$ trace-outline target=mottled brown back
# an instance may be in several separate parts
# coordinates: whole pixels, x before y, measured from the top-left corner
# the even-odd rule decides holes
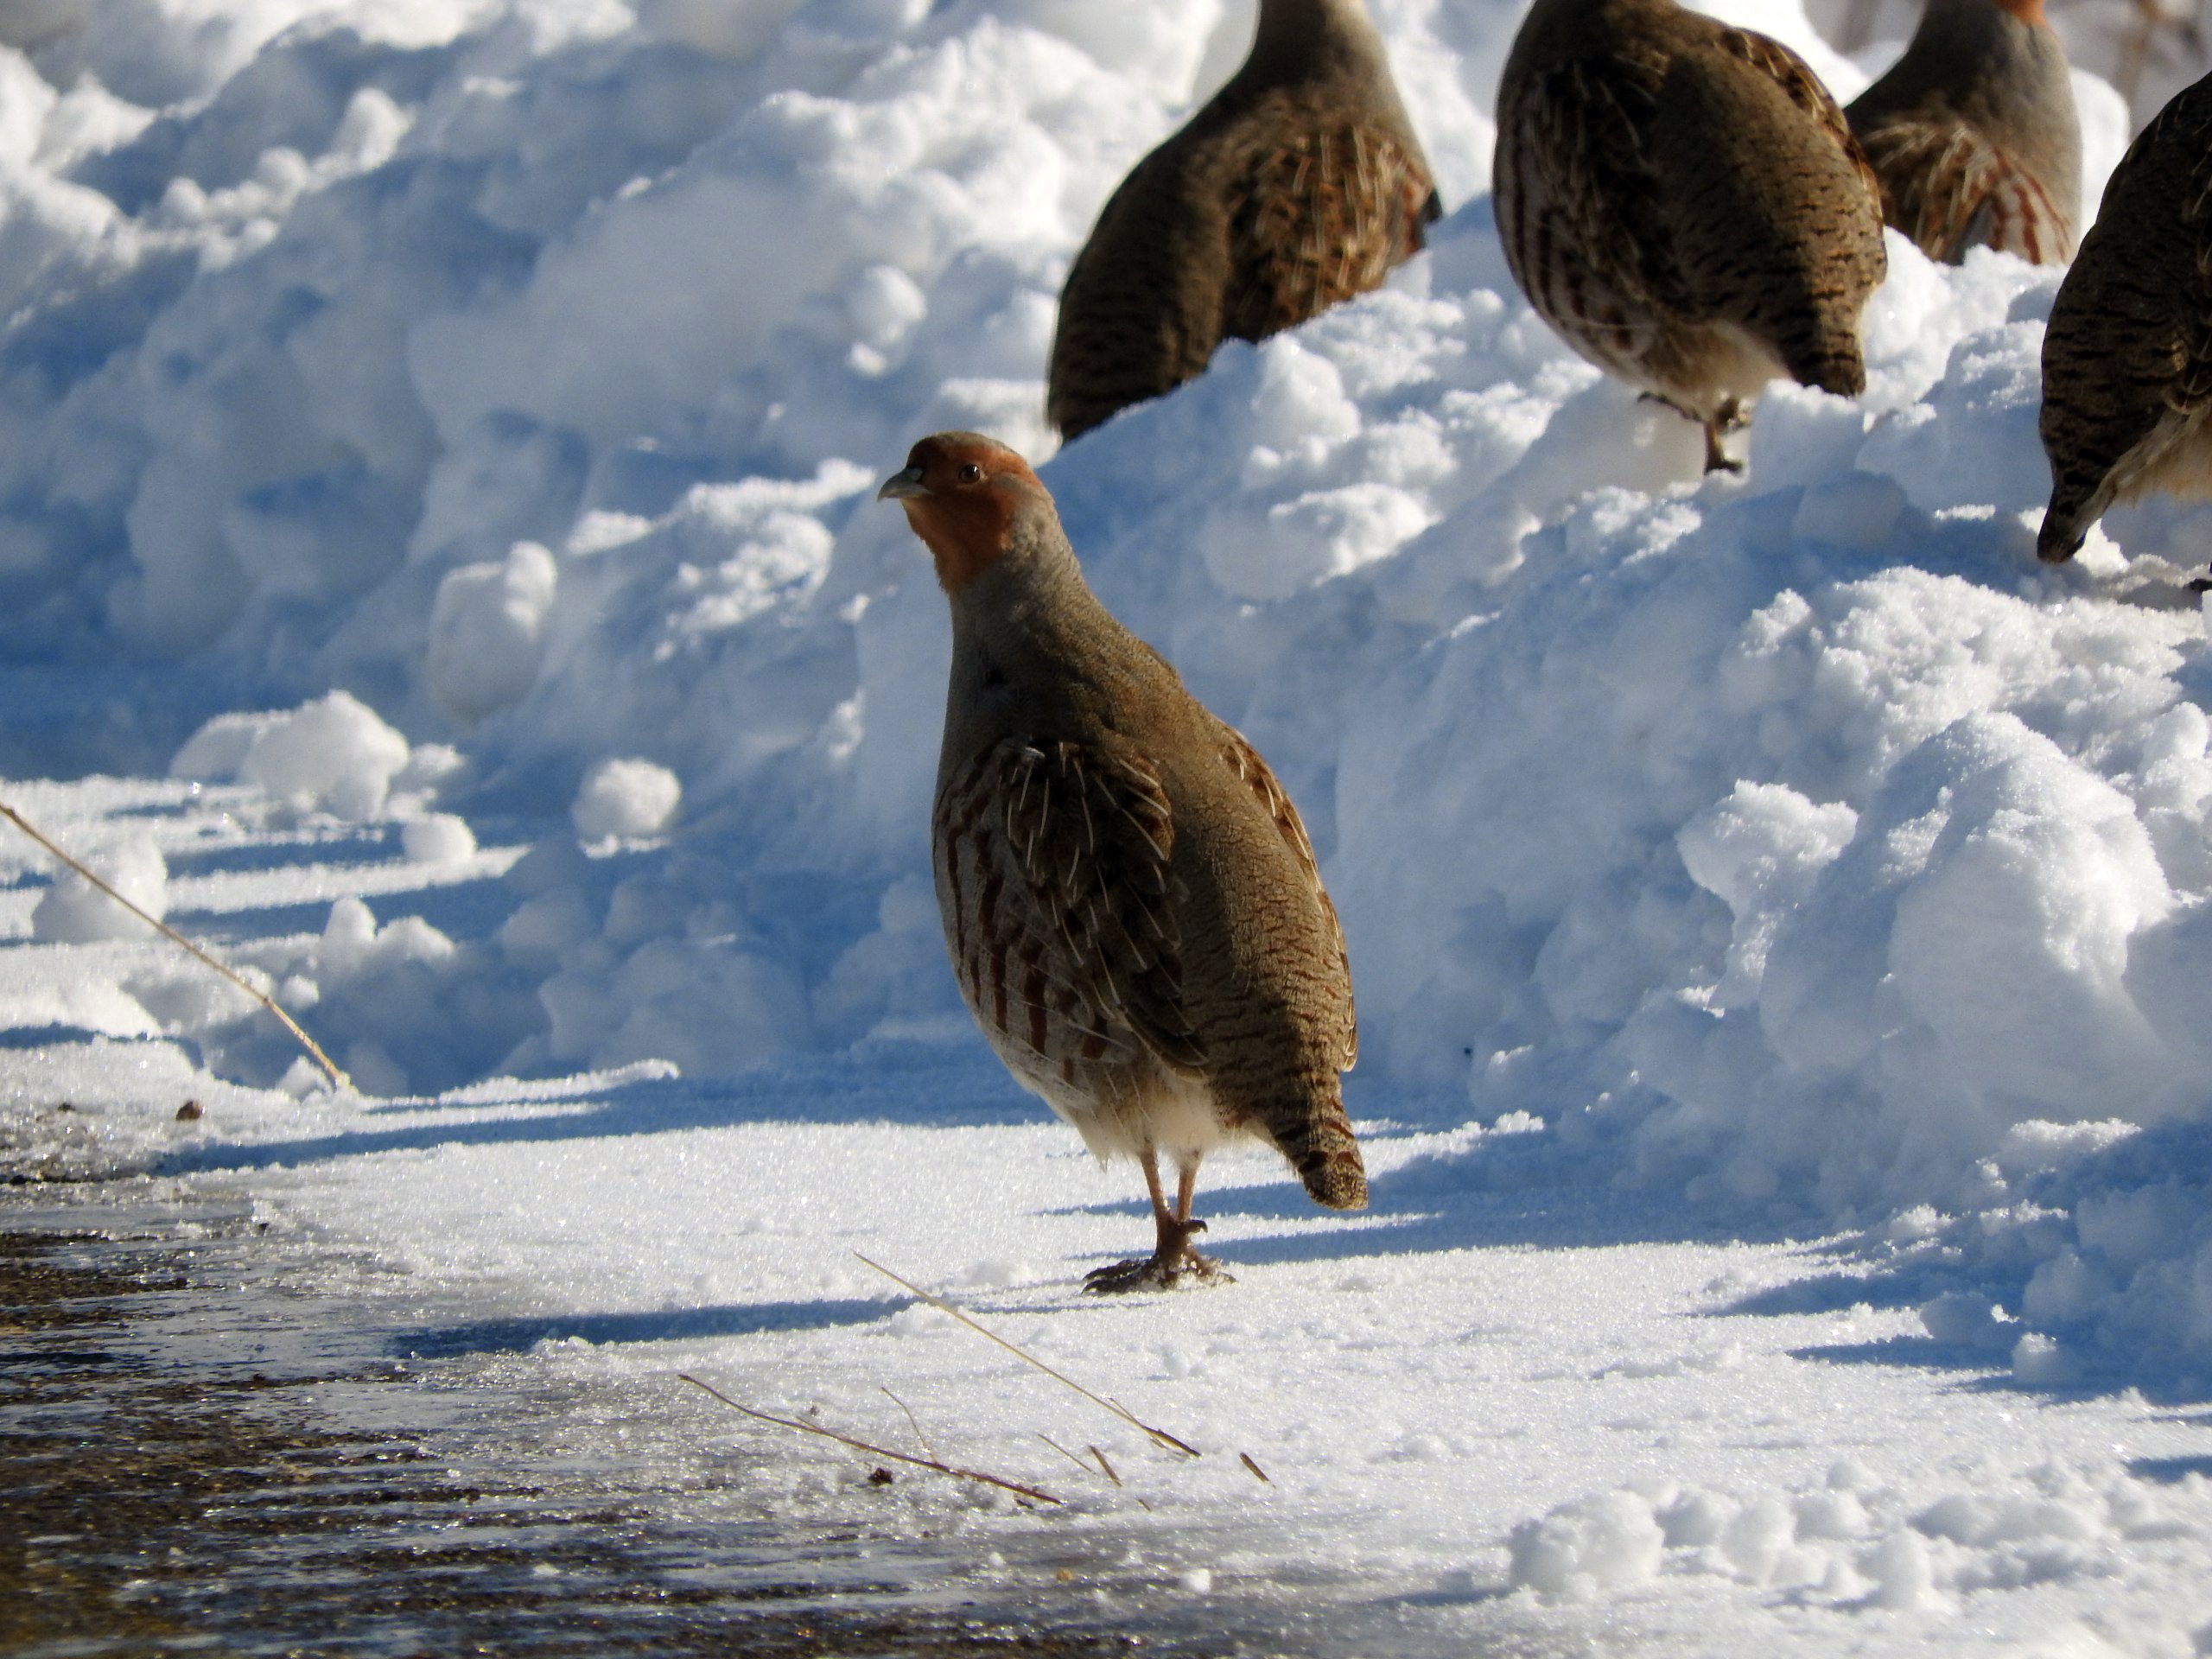
[[[1311,32],[1264,14],[1253,59],[1193,119],[1143,159],[1111,196],[1065,283],[1049,372],[1046,413],[1065,437],[1073,438],[1131,404],[1160,395],[1202,372],[1223,338],[1262,340],[1373,287],[1425,245],[1424,226],[1440,214],[1430,173],[1357,0],[1303,1],[1313,20]],[[1355,51],[1325,31],[1350,32]]]

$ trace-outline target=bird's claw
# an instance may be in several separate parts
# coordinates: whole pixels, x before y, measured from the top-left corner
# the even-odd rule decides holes
[[[1235,1283],[1235,1279],[1213,1259],[1186,1249],[1174,1261],[1164,1261],[1158,1255],[1125,1261],[1093,1269],[1084,1275],[1084,1288],[1092,1294],[1112,1294],[1137,1291],[1173,1289],[1186,1281],[1208,1285]]]
[[[1213,1259],[1202,1255],[1190,1246],[1191,1236],[1206,1229],[1204,1220],[1195,1218],[1174,1225],[1174,1232],[1164,1234],[1153,1256],[1128,1260],[1096,1268],[1085,1274],[1084,1289],[1096,1294],[1121,1294],[1133,1291],[1172,1289],[1186,1278],[1205,1285],[1233,1283],[1235,1279]]]

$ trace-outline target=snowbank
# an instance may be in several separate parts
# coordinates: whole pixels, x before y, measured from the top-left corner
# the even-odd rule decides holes
[[[2095,1628],[2105,1620],[2065,1618],[2034,1639],[2032,1650],[2053,1655],[2188,1650],[2188,1616],[2176,1605],[2157,1611],[2164,1591],[2145,1570],[2167,1541],[2195,1530],[2183,1516],[2198,1495],[2125,1474],[2045,1463],[1997,1495],[1967,1484],[1934,1497],[1885,1482],[1859,1459],[1844,1459],[1808,1490],[1764,1493],[1749,1500],[1671,1482],[1580,1498],[1517,1529],[1511,1540],[1512,1583],[1548,1597],[1591,1599],[1667,1574],[1722,1579],[1785,1596],[1802,1607],[1904,1615],[1948,1612],[1986,1592],[2075,1578],[2106,1580],[2107,1612],[2134,1603],[2124,1632]],[[1968,1483],[1997,1471],[1969,1466],[1949,1471]]]
[[[899,518],[868,495],[918,434],[982,426],[1046,460],[1039,375],[1065,264],[1119,174],[1242,54],[1249,5],[1019,0],[753,7],[440,0],[405,6],[156,7],[131,30],[86,0],[0,50],[0,642],[29,664],[186,664],[177,695],[36,728],[57,772],[137,745],[181,778],[242,785],[236,810],[264,831],[401,836],[409,858],[490,886],[435,922],[348,900],[247,953],[300,998],[365,1087],[391,1093],[658,1058],[709,1075],[876,1036],[968,1042],[938,942],[924,847],[946,640],[943,602]],[[1893,238],[1858,403],[1784,387],[1758,411],[1743,478],[1700,479],[1696,434],[1573,359],[1513,293],[1484,197],[1490,95],[1515,14],[1502,0],[1377,3],[1452,215],[1389,289],[1258,348],[1232,343],[1203,380],[1053,456],[1043,471],[1100,592],[1270,756],[1305,811],[1349,931],[1364,1026],[1363,1079],[1464,1094],[1473,1119],[1536,1118],[1580,1180],[1637,1183],[1765,1226],[1860,1226],[1920,1301],[1974,1295],[2023,1381],[2212,1364],[2212,1161],[2198,1135],[2212,1075],[2195,1007],[2212,957],[2203,622],[2176,582],[2212,521],[2165,502],[2114,515],[2072,569],[2035,568],[2037,347],[2057,276],[1987,254],[1942,270]],[[267,1084],[289,1064],[221,999],[155,999],[219,1069]],[[1846,98],[1864,78],[1782,0],[1726,9],[1805,49]],[[2091,200],[2127,137],[2116,98],[2083,78]],[[1649,1552],[1616,1541],[1530,1544],[1539,1579]],[[60,895],[41,938],[83,938]]]

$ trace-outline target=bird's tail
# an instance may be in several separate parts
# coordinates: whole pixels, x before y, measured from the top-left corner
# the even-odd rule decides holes
[[[1855,332],[1848,329],[1826,330],[1789,354],[1787,365],[1793,378],[1802,385],[1844,397],[1858,397],[1865,391],[1866,379],[1862,347]]]
[[[2078,453],[2062,442],[2056,442],[2047,429],[2044,439],[2053,475],[2052,490],[2037,536],[2037,552],[2043,563],[2055,564],[2069,561],[2084,543],[2088,531],[2119,493],[2110,486],[2111,460],[2105,453]],[[2046,429],[2051,424],[2052,405],[2047,398],[2044,414]]]
[[[1364,1209],[1370,1195],[1362,1156],[1340,1102],[1332,1099],[1319,1110],[1302,1102],[1292,1122],[1272,1123],[1270,1128],[1277,1145],[1300,1176],[1309,1194],[1321,1205],[1338,1210]]]
[[[2061,563],[2070,560],[2086,539],[2088,522],[2080,512],[2063,509],[2054,499],[2038,531],[2037,547],[2038,559],[2046,563]]]

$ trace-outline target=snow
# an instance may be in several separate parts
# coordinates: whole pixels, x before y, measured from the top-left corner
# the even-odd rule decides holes
[[[0,585],[8,804],[284,1001],[352,1077],[339,1096],[256,1006],[21,840],[0,843],[0,1124],[10,1154],[251,1192],[282,1249],[341,1238],[482,1307],[484,1341],[557,1376],[651,1389],[681,1368],[902,1445],[888,1387],[967,1461],[1070,1485],[1074,1535],[1131,1549],[1191,1609],[1318,1595],[1363,1652],[1362,1608],[1412,1607],[1394,1642],[1436,1652],[1507,1630],[1649,1641],[1666,1650],[2196,1652],[2212,1575],[2212,1045],[2198,1014],[2212,955],[2212,767],[2200,506],[2160,499],[2111,515],[2069,568],[2036,564],[2037,350],[2058,276],[1986,252],[1941,269],[1897,239],[1868,317],[1866,397],[1771,389],[1730,476],[1701,477],[1698,433],[1575,359],[1512,289],[1485,196],[1491,93],[1516,15],[1504,0],[1375,0],[1451,214],[1387,289],[1257,347],[1230,342],[1202,379],[1052,454],[1039,382],[1059,278],[1111,185],[1243,53],[1249,3],[854,0],[727,7],[674,0],[53,0],[0,17]],[[1234,1287],[1103,1305],[1074,1286],[1146,1232],[1128,1166],[1100,1171],[988,1058],[946,972],[925,848],[948,639],[944,601],[900,517],[870,497],[915,437],[948,425],[992,430],[1036,460],[1099,593],[1267,754],[1301,808],[1349,935],[1363,1043],[1349,1096],[1375,1176],[1371,1212],[1325,1217],[1266,1156],[1210,1161],[1199,1197]],[[1171,1464],[851,1259],[855,1249],[960,1300],[1038,1353],[1204,1446]],[[1001,1543],[1046,1522],[960,1489],[901,1482],[877,1524],[971,1539],[982,1584]],[[841,1453],[800,1445],[723,1500],[784,1520],[842,1512],[858,1478]],[[1716,8],[1798,46],[1847,99],[1895,48],[1831,49],[1789,0]],[[2079,75],[2092,202],[2130,134],[2119,95]],[[752,1433],[671,1389],[652,1408],[717,1446]],[[1103,1446],[1151,1510],[1037,1445]]]

